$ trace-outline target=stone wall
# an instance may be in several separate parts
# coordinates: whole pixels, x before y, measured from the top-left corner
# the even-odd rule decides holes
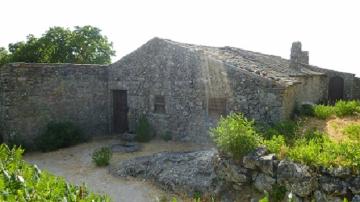
[[[107,82],[108,74],[106,66],[96,65],[53,64],[35,64],[16,63],[6,65],[0,69],[0,113],[1,133],[4,139],[8,140],[10,136],[15,136],[24,140],[26,143],[31,145],[35,136],[42,132],[49,121],[71,121],[81,127],[87,135],[103,135],[108,134],[108,107]]]
[[[353,92],[353,98],[356,99],[360,100],[360,78],[356,78],[354,79]]]
[[[355,78],[354,74],[342,72],[335,71],[333,70],[325,69],[313,66],[307,66],[307,68],[311,69],[318,72],[324,73],[327,77],[325,81],[326,85],[330,84],[329,83],[329,80],[333,77],[338,76],[344,79],[344,98],[347,99],[352,99],[353,97],[353,83]],[[326,88],[324,93],[326,94],[326,97],[328,97],[328,88]]]
[[[128,91],[129,118],[130,130],[134,130],[138,117],[145,113],[159,135],[169,130],[175,139],[202,142],[209,140],[208,129],[215,124],[220,115],[210,115],[208,111],[209,98],[225,98],[225,113],[236,112],[242,112],[248,117],[260,121],[271,122],[280,120],[283,116],[282,107],[282,96],[283,88],[274,83],[259,76],[255,76],[246,71],[228,65],[208,57],[200,51],[192,50],[167,41],[155,38],[118,62],[110,66],[109,73],[109,91],[117,89]],[[154,113],[154,98],[157,94],[165,97],[165,113]]]

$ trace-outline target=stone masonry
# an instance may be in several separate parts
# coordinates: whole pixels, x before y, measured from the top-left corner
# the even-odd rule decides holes
[[[290,118],[296,107],[302,104],[312,104],[328,100],[330,78],[339,77],[343,80],[343,99],[360,98],[360,79],[353,74],[324,69],[309,64],[309,53],[301,50],[301,42],[294,42],[291,50],[290,61],[277,56],[263,54],[232,47],[213,47],[181,43],[159,38],[154,38],[122,59],[110,65],[36,64],[15,63],[6,65],[0,68],[0,134],[6,142],[10,137],[19,136],[31,145],[35,136],[42,132],[49,121],[71,121],[77,124],[89,135],[105,135],[115,132],[114,128],[119,125],[115,118],[125,125],[123,129],[134,131],[140,116],[145,116],[154,128],[157,135],[170,133],[174,140],[202,142],[210,141],[208,133],[210,127],[214,126],[221,116],[234,112],[242,112],[249,118],[260,122],[271,123]],[[126,101],[114,99],[119,95]]]
[[[6,65],[1,68],[0,77],[0,106],[1,112],[0,116],[1,132],[5,141],[11,138],[19,138],[30,146],[35,136],[42,132],[49,121],[71,121],[78,125],[88,135],[101,135],[109,133],[108,126],[107,75],[107,66],[91,65],[57,64],[32,64],[17,63]]]

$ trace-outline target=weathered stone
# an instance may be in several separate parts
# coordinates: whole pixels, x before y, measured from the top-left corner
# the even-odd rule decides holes
[[[329,174],[332,176],[342,178],[346,178],[350,176],[351,176],[351,169],[349,168],[339,167],[335,167],[337,168],[333,168],[327,169]]]
[[[347,183],[337,178],[329,177],[325,176],[321,176],[319,179],[319,184],[322,189],[326,193],[330,195],[338,196],[345,195],[347,192]]]
[[[294,163],[290,161],[285,160],[281,160],[278,166],[277,173],[277,182],[286,186],[287,190],[291,191],[291,192],[300,196],[301,197],[305,197],[309,195],[316,189],[318,185],[316,177],[310,173],[310,169],[307,166]]]
[[[272,186],[276,183],[276,180],[270,176],[266,175],[262,173],[260,173],[255,177],[254,184],[254,185],[257,190],[261,192],[268,191],[268,192],[272,190]]]
[[[349,182],[350,185],[349,188],[354,195],[359,194],[360,194],[360,177],[356,177],[352,179]]]
[[[351,202],[360,202],[360,195],[356,195],[352,198]]]
[[[259,147],[261,148],[257,148],[254,152],[252,152],[247,155],[243,157],[243,163],[245,168],[251,169],[255,169],[257,166],[259,160],[261,156],[265,155],[267,152],[266,148]]]
[[[124,152],[126,153],[138,151],[140,148],[139,144],[137,143],[131,142],[127,142],[125,143],[119,144],[115,144],[111,146],[112,153],[113,152]]]
[[[287,192],[285,195],[284,201],[299,202],[303,202],[304,200],[302,198],[291,192]]]
[[[250,182],[248,170],[234,163],[233,159],[217,156],[216,155],[214,162],[214,168],[218,178],[228,183],[232,183],[239,187],[245,183]]]
[[[217,152],[213,150],[207,151],[185,152],[168,152],[158,153],[150,156],[140,157],[120,162],[119,164],[111,168],[110,171],[112,174],[125,177],[126,176],[138,177],[146,179],[151,179],[158,183],[162,187],[167,190],[175,192],[184,192],[191,195],[195,192],[207,193],[211,193],[215,191],[217,186],[216,179],[216,175],[213,168],[212,160],[217,153]]]
[[[326,194],[318,190],[317,189],[314,193],[314,196],[315,202],[328,202],[326,195]]]
[[[276,159],[275,154],[269,154],[265,156],[261,156],[257,162],[257,167],[264,173],[273,176],[275,172],[274,172],[277,165],[275,164],[278,163],[274,160]]]

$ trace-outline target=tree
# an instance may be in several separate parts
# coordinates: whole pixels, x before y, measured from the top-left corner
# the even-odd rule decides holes
[[[8,52],[4,47],[0,47],[0,67],[5,64],[7,63],[8,59]]]
[[[28,35],[26,42],[18,42],[14,44],[9,44],[9,50],[11,54],[9,56],[9,61],[14,62],[26,62],[49,63],[76,63],[83,64],[87,63],[92,64],[107,64],[111,62],[111,56],[115,56],[115,52],[112,48],[112,43],[108,41],[106,36],[101,35],[101,30],[95,27],[89,26],[84,26],[82,27],[76,26],[72,32],[69,28],[56,27],[52,27],[39,38],[37,38],[32,35]]]

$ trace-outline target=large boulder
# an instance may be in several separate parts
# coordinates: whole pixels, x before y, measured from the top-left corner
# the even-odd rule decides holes
[[[319,184],[322,190],[326,193],[330,195],[338,196],[342,196],[346,195],[347,191],[347,183],[337,178],[325,176],[321,176],[319,179]]]
[[[317,175],[312,174],[310,169],[306,166],[305,165],[297,164],[287,160],[282,160],[279,164],[277,170],[277,182],[286,186],[287,190],[288,190],[297,195],[301,197],[305,197],[309,195],[316,189],[318,185],[316,177],[315,176]]]
[[[205,150],[207,151],[183,152],[164,152],[155,154],[150,156],[138,157],[133,159],[122,161],[117,165],[111,167],[110,171],[112,174],[125,177],[126,176],[138,177],[153,180],[160,185],[163,189],[180,193],[185,193],[192,195],[195,193],[213,193],[217,188],[216,175],[213,166],[213,160],[215,155],[217,155],[217,150]]]

